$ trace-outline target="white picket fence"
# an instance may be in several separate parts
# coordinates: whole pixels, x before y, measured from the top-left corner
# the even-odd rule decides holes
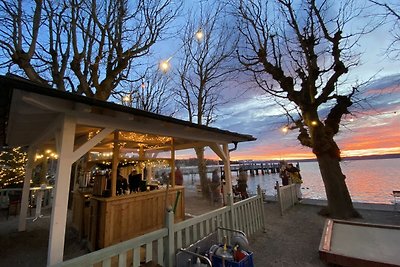
[[[279,182],[276,182],[276,186],[278,202],[280,206],[281,215],[283,215],[285,211],[299,202],[297,197],[296,188],[296,184],[292,184],[284,186],[279,186]]]
[[[117,266],[119,267],[128,266],[139,267],[141,260],[147,262],[153,261],[163,266],[174,266],[175,256],[179,248],[185,248],[206,236],[216,231],[218,227],[242,230],[249,236],[259,231],[264,230],[265,224],[265,214],[261,189],[258,187],[258,194],[245,200],[233,203],[231,198],[227,206],[221,208],[205,214],[174,224],[174,216],[172,211],[167,211],[166,227],[161,229],[135,238],[70,260],[61,263],[53,266],[61,267],[80,266],[99,266],[106,267]],[[145,254],[143,259],[141,252]]]

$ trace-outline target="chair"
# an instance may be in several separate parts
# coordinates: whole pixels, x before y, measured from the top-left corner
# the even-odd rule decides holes
[[[17,216],[20,210],[21,206],[21,201],[22,195],[19,193],[13,193],[15,194],[10,194],[8,195],[9,199],[8,211],[7,214],[7,221],[9,217],[11,215]]]

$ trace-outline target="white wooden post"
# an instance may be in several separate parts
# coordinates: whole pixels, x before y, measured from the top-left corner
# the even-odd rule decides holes
[[[237,229],[238,225],[237,226],[236,215],[235,206],[233,204],[233,198],[232,194],[228,193],[227,196],[227,203],[229,208],[231,212],[230,221],[231,219],[229,226],[226,227],[230,228],[229,227],[233,229]]]
[[[232,184],[232,179],[230,161],[230,154],[228,146],[228,144],[223,144],[223,151],[225,156],[224,163],[225,183],[224,188],[223,190],[225,195],[224,198],[224,203],[228,203],[228,197],[232,197],[233,199]]]
[[[173,186],[171,187],[175,187],[175,149],[174,140],[172,137],[171,142],[171,165],[170,163],[171,169],[171,179],[170,184]]]
[[[164,265],[165,263],[167,267],[172,267],[173,265],[173,261],[175,256],[174,241],[174,214],[171,208],[169,208],[166,213],[167,218],[166,219],[166,226],[168,229],[167,246],[165,251],[166,255],[166,259]]]
[[[36,151],[36,147],[29,147],[28,154],[28,158],[25,170],[25,175],[22,194],[21,205],[20,214],[19,218],[18,231],[25,231],[26,229],[26,224],[27,212],[29,203],[30,183],[32,176],[32,172],[34,163],[34,159]]]
[[[54,265],[63,261],[64,244],[67,214],[67,207],[68,203],[71,169],[74,145],[74,140],[76,123],[74,119],[66,115],[65,114],[57,140],[59,141],[59,162],[57,166],[54,200],[53,202],[51,219],[48,251],[47,264],[49,266]]]
[[[257,191],[258,195],[260,198],[259,203],[261,210],[261,218],[262,228],[264,233],[266,232],[265,215],[265,211],[263,197],[262,189],[261,188],[259,184],[257,187]]]
[[[277,198],[280,208],[280,212],[282,216],[283,214],[283,200],[281,194],[280,185],[279,187],[279,183],[280,182],[276,181],[275,188],[277,191]]]

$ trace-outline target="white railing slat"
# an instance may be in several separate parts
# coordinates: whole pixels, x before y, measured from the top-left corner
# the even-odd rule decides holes
[[[97,263],[102,262],[102,266],[111,266],[113,257],[118,257],[118,267],[126,266],[128,254],[127,253],[133,251],[133,267],[140,267],[140,250],[141,246],[146,246],[146,262],[154,261],[153,241],[157,241],[157,263],[163,266],[169,266],[174,260],[174,252],[177,248],[186,247],[204,237],[216,231],[218,227],[243,230],[247,235],[251,235],[264,227],[262,195],[258,194],[245,200],[241,201],[193,218],[174,224],[172,213],[168,214],[169,221],[173,223],[166,223],[171,227],[161,229],[103,249],[54,265],[59,267],[74,266],[92,266]],[[169,248],[163,246],[168,243]],[[169,236],[174,238],[167,238]]]

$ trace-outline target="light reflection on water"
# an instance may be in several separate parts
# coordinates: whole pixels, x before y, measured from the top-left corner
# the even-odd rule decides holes
[[[346,175],[346,182],[351,195],[354,202],[385,203],[393,203],[393,197],[391,194],[393,190],[400,190],[400,158],[394,159],[355,160],[345,161],[341,163],[343,173]],[[319,199],[326,199],[325,191],[319,171],[318,162],[300,162],[301,174],[303,178],[302,191],[304,198]],[[248,187],[249,191],[255,193],[257,185],[266,190],[267,195],[276,195],[274,188],[276,181],[282,182],[278,174],[268,174],[262,175],[249,176]],[[198,183],[198,176],[185,175],[185,185],[189,186],[194,183]],[[236,173],[231,173],[235,183],[236,177]]]

